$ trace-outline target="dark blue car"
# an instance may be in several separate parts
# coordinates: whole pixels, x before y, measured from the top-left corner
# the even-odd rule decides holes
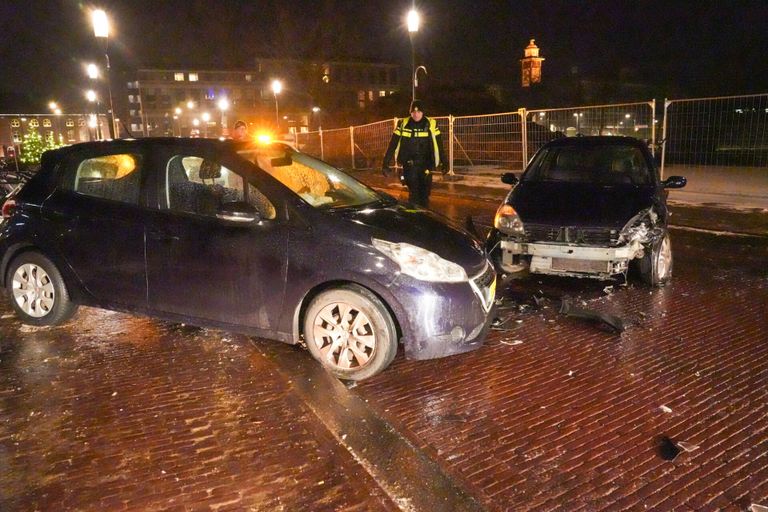
[[[152,315],[170,320],[223,328],[295,344],[304,341],[314,357],[339,377],[358,380],[374,375],[389,365],[402,341],[406,357],[417,359],[435,358],[477,349],[484,341],[497,278],[480,242],[428,211],[410,208],[367,187],[333,167],[278,142],[265,145],[201,139],[144,139],[81,144],[45,153],[40,172],[3,206],[3,223],[0,229],[0,279],[20,319],[32,325],[55,325],[69,319],[79,304]]]

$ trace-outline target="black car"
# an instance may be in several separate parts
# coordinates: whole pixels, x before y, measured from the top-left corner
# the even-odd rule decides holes
[[[497,268],[506,273],[515,274],[525,272],[606,279],[626,273],[631,264],[636,266],[641,277],[648,284],[658,286],[668,282],[672,273],[672,250],[667,225],[669,216],[665,189],[683,187],[686,183],[685,177],[673,176],[661,182],[652,156],[646,145],[637,139],[625,137],[571,137],[549,142],[538,151],[519,180],[511,173],[505,174],[501,180],[514,186],[497,212],[486,246]]]
[[[24,322],[35,325],[59,324],[72,316],[78,303],[147,314],[172,320],[229,329],[295,344],[304,340],[313,356],[341,378],[362,379],[381,371],[393,360],[400,340],[408,358],[427,359],[462,353],[482,346],[495,293],[495,273],[480,242],[428,211],[413,209],[371,189],[325,163],[277,142],[265,145],[213,140],[168,138],[85,143],[45,153],[40,171],[3,208],[4,221],[0,227],[0,278],[17,313]]]

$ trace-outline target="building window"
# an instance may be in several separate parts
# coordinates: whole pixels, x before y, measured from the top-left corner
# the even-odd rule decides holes
[[[252,76],[251,74],[247,74],[245,75],[245,79],[247,82],[251,82],[252,80]]]
[[[137,132],[142,131],[142,124],[137,124],[133,123],[135,124],[131,124],[131,131],[133,132]]]
[[[379,97],[385,97],[386,95],[386,91],[384,90],[379,90]]]
[[[80,118],[78,121],[78,126],[83,127],[87,126],[86,125],[86,119],[84,118]]]
[[[206,90],[205,95],[205,99],[208,100],[214,100],[215,98],[215,90],[212,88],[210,88]]]
[[[37,119],[31,119],[29,122],[29,126],[32,128],[37,128],[39,125],[39,123]]]
[[[21,139],[20,132],[17,130],[13,130],[12,133],[13,142],[16,144],[21,143]]]
[[[134,103],[135,101],[135,96],[133,95],[129,95],[128,98],[129,103]]]
[[[18,119],[12,119],[11,122],[11,126],[14,127],[20,127],[20,120]]]
[[[198,81],[198,74],[196,73],[189,73],[189,80],[190,82],[194,82]]]
[[[373,91],[369,90],[368,93],[368,97],[369,101],[373,101],[374,97],[374,95]]]
[[[68,141],[75,141],[75,131],[71,129],[69,130],[67,130],[67,135]]]
[[[74,121],[71,119],[67,119],[66,123],[65,123],[67,127],[74,127]]]
[[[184,73],[182,72],[178,72],[174,74],[174,77],[175,81],[184,81]],[[191,77],[190,78],[191,80]]]
[[[54,135],[53,131],[49,130],[46,133],[45,137],[49,142],[53,142],[54,140]]]
[[[50,128],[51,126],[51,120],[49,119],[44,119],[43,122],[43,127],[47,127]]]

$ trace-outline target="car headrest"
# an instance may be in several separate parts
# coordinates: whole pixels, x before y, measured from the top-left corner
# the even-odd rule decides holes
[[[200,179],[215,179],[221,177],[221,165],[215,162],[205,159],[200,163],[199,174]]]
[[[183,183],[189,181],[188,177],[183,166],[182,157],[178,156],[173,158],[169,161],[168,168],[168,180],[169,184],[174,184]]]

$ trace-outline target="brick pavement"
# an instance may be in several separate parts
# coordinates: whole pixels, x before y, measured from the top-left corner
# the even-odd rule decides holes
[[[768,245],[765,240],[743,240],[676,232],[673,239],[677,251],[676,276],[672,285],[658,291],[632,286],[604,295],[605,283],[548,278],[515,282],[507,293],[520,304],[533,294],[574,293],[591,308],[619,314],[633,325],[619,337],[578,321],[557,316],[551,300],[545,309],[534,312],[531,301],[511,313],[511,332],[493,332],[485,349],[454,358],[417,362],[398,359],[390,370],[360,385],[357,389],[396,427],[435,459],[491,510],[746,510],[750,503],[768,503],[768,281],[765,268]],[[673,461],[665,461],[657,454],[657,437],[664,435],[700,446],[698,450],[682,453]]]
[[[0,511],[97,510],[215,510],[295,511],[300,510],[397,510],[364,470],[294,395],[291,383],[279,377],[274,365],[256,353],[248,337],[184,327],[84,307],[68,327],[49,329],[26,328],[7,317],[10,310],[5,300],[0,305],[0,429]]]

